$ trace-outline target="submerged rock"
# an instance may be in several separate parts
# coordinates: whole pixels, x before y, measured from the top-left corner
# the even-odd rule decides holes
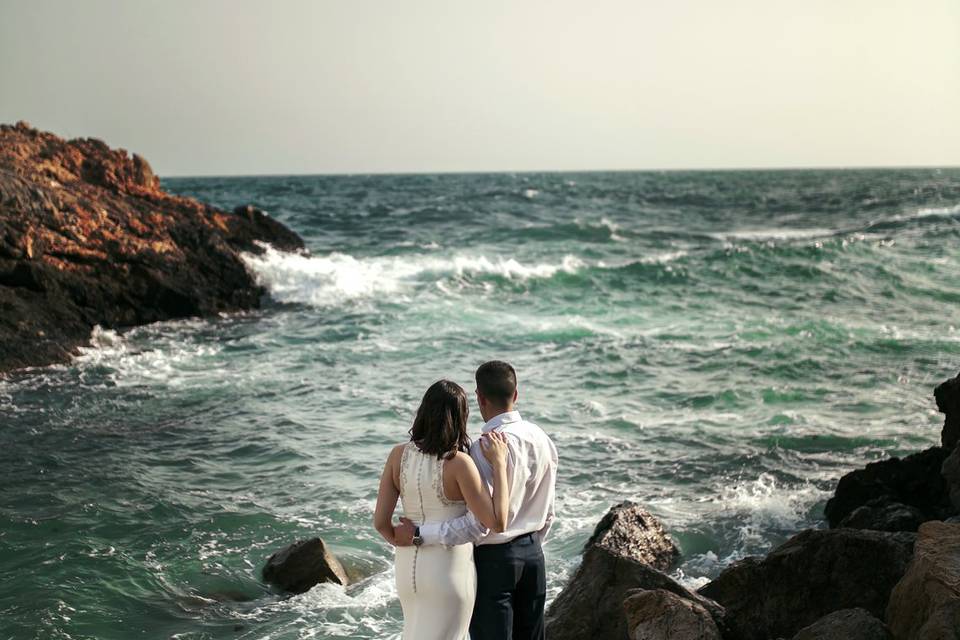
[[[317,584],[328,582],[346,586],[349,582],[347,575],[339,561],[329,550],[321,537],[296,542],[275,553],[269,557],[262,571],[263,580],[283,590],[294,593],[304,593]]]
[[[890,640],[890,634],[883,622],[864,609],[856,608],[837,611],[827,615],[811,625],[802,629],[791,640]]]
[[[633,559],[662,571],[667,571],[680,556],[680,551],[666,532],[658,519],[639,505],[629,501],[625,501],[612,507],[597,525],[585,548],[600,546],[614,553]]]
[[[627,621],[628,639],[633,640],[722,640],[721,633],[710,613],[699,603],[693,600],[681,597],[670,591],[659,589],[654,590],[640,590],[629,592],[623,604]]]
[[[841,609],[862,608],[877,617],[882,616],[891,590],[903,575],[911,558],[916,534],[903,532],[893,533],[853,529],[807,530],[795,536],[763,558],[747,558],[728,567],[716,579],[699,590],[700,594],[714,600],[726,609],[725,622],[737,640],[760,640],[790,636],[827,614]]]
[[[904,575],[892,592],[886,612],[886,620],[895,640],[960,640],[960,524],[949,524],[941,522],[927,522],[920,527],[913,558]]]
[[[229,212],[163,191],[147,161],[95,139],[65,140],[20,123],[0,126],[0,310],[0,372],[68,360],[76,347],[86,344],[95,325],[116,329],[168,319],[209,315],[258,307],[263,291],[247,271],[239,255],[241,251],[261,252],[260,241],[284,250],[302,250],[302,240],[283,225],[262,214]]]

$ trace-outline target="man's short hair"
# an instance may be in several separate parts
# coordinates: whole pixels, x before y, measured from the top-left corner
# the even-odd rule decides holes
[[[512,402],[517,388],[517,379],[515,370],[509,363],[495,360],[482,364],[477,370],[475,375],[478,392],[495,405],[503,407]]]

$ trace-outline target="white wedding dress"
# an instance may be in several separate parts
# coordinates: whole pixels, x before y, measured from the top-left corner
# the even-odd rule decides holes
[[[476,594],[476,576],[472,543],[448,547],[442,545],[397,547],[395,559],[397,591],[401,602],[404,617],[403,640],[467,640],[469,626]],[[467,510],[464,502],[447,499],[444,495],[442,477],[443,462],[434,455],[423,454],[412,441],[405,446],[401,459],[400,490],[404,515],[418,525],[430,522],[440,522],[462,516]]]

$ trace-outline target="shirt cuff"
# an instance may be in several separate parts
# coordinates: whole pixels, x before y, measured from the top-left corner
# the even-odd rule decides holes
[[[440,529],[441,523],[428,523],[420,526],[420,535],[423,540],[423,545],[434,545],[440,543]]]

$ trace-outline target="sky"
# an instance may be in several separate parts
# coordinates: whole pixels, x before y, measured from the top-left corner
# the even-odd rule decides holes
[[[66,137],[96,137],[145,156],[161,176],[183,175],[898,166],[960,166],[960,0],[628,0],[478,0],[279,0],[252,2],[241,0],[0,0],[0,122],[23,120]]]

